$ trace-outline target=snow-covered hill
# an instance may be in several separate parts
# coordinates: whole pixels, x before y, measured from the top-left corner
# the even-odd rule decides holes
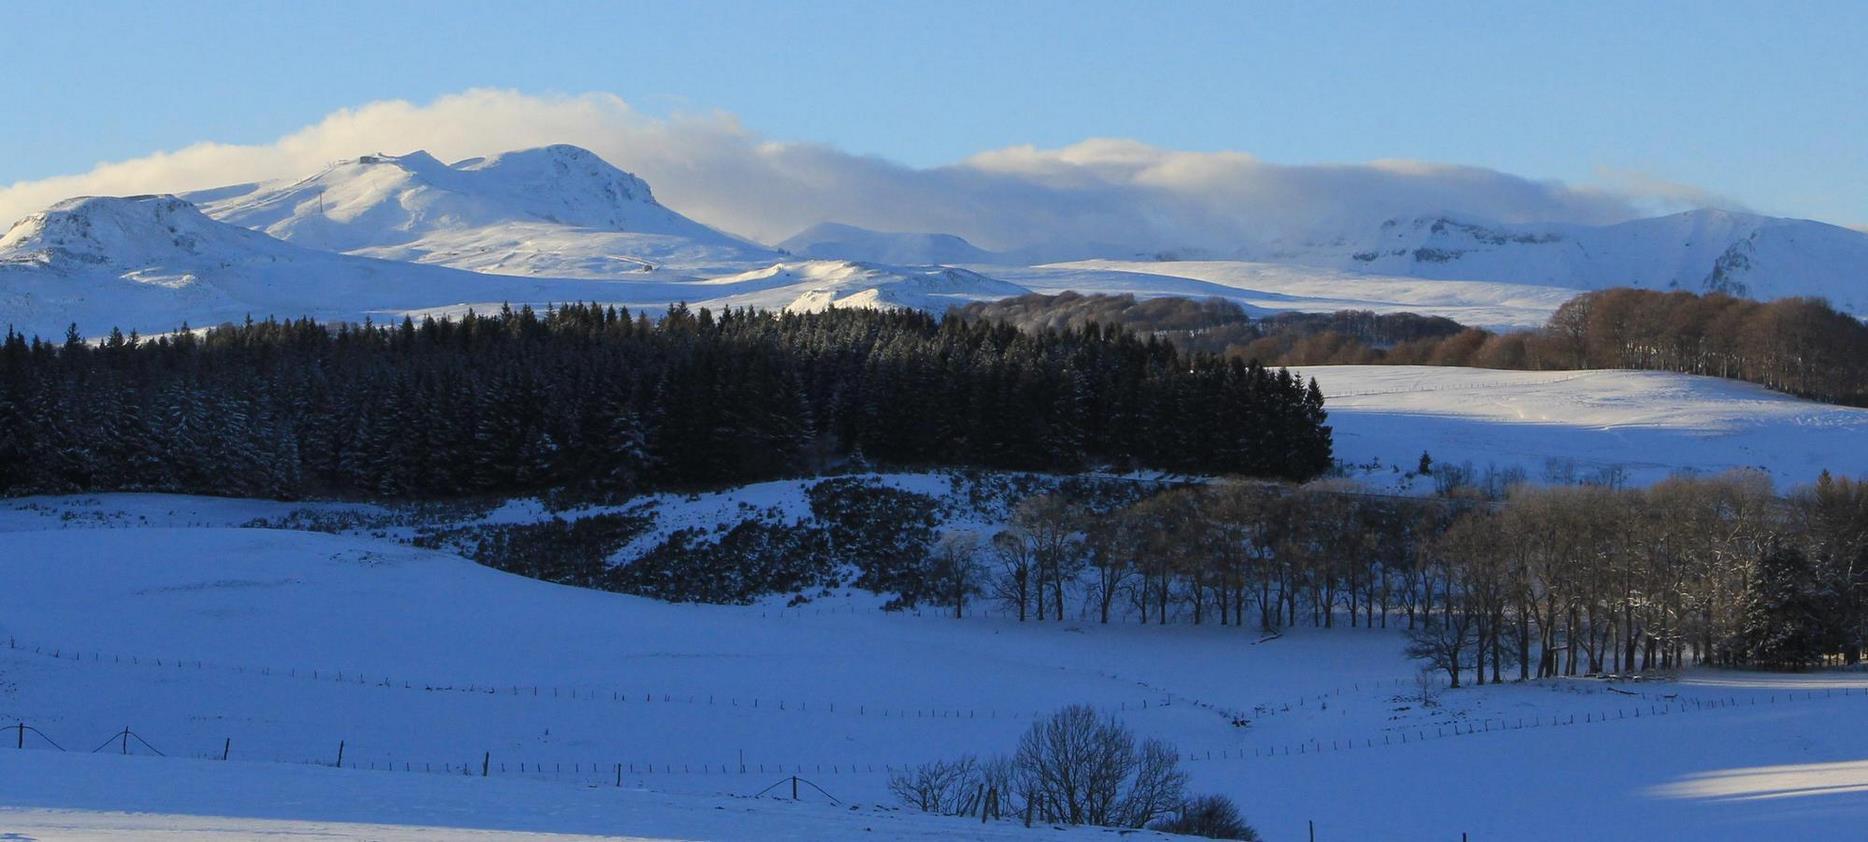
[[[1736,381],[1664,372],[1611,371],[1527,372],[1427,366],[1320,366],[1301,369],[1301,375],[1316,377],[1325,395],[1337,458],[1366,482],[1419,492],[1433,490],[1433,479],[1409,477],[1424,449],[1442,466],[1470,465],[1478,481],[1489,471],[1501,479],[1509,472],[1532,482],[1618,481],[1644,486],[1678,473],[1711,474],[1734,469],[1761,469],[1783,489],[1812,482],[1824,468],[1845,476],[1868,476],[1868,410],[1806,401]]]
[[[575,146],[556,145],[445,164],[423,151],[402,155],[370,155],[339,163],[300,181],[240,185],[185,195],[210,216],[310,248],[502,274],[605,278],[667,266],[690,270],[734,266],[773,257],[772,251],[692,221],[658,203],[646,182]]]
[[[1560,225],[1494,225],[1441,216],[1389,220],[1375,232],[1352,232],[1333,240],[1273,246],[1251,256],[1255,259],[1405,277],[1535,284],[1588,290],[1622,286],[1694,292],[1719,292],[1762,299],[1796,296],[1825,297],[1841,309],[1868,317],[1868,234],[1818,222],[1715,210],[1699,210],[1602,226]]]
[[[935,265],[1007,263],[1006,256],[984,250],[955,235],[932,233],[900,233],[876,231],[844,224],[827,222],[813,226],[777,244],[778,248],[802,258],[837,259],[909,265]]]

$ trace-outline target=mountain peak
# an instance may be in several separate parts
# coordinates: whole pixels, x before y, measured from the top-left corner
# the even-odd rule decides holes
[[[228,187],[189,194],[210,217],[304,247],[386,259],[432,263],[493,273],[569,277],[606,277],[656,268],[672,262],[687,268],[710,268],[772,257],[769,251],[701,224],[659,204],[645,181],[579,146],[557,144],[444,163],[422,150],[399,155],[376,154],[343,161],[305,179]]]
[[[502,227],[549,225],[588,230],[683,237],[710,243],[729,243],[731,239],[657,204],[647,183],[585,149],[569,145],[554,145],[465,159],[448,166],[423,150],[401,155],[369,155],[338,163],[303,181],[255,186],[249,190],[203,192],[204,210],[216,218],[306,246],[342,252],[402,246],[436,235],[458,237]]]
[[[280,245],[261,235],[214,221],[189,202],[171,195],[143,195],[122,197],[80,197],[67,199],[21,220],[0,237],[0,259],[57,265],[68,263],[95,266],[139,267],[268,250]]]
[[[590,151],[573,145],[559,144],[507,152],[457,163],[453,168],[456,172],[480,174],[483,178],[500,180],[507,190],[537,198],[554,198],[566,208],[579,204],[609,208],[633,204],[659,207],[647,183],[633,174],[617,168]]]

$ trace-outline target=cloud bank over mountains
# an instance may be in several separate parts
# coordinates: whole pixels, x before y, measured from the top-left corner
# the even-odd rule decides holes
[[[1445,213],[1484,221],[1605,223],[1719,200],[1677,185],[1655,185],[1624,175],[1605,188],[1528,179],[1479,167],[1399,160],[1353,164],[1289,165],[1267,162],[1241,152],[1180,152],[1122,139],[1092,139],[1054,150],[1020,146],[987,151],[951,165],[920,169],[823,145],[766,139],[723,112],[652,117],[610,93],[540,96],[505,90],[472,90],[423,104],[388,100],[339,111],[271,143],[255,145],[207,143],[98,166],[86,173],[0,186],[0,227],[70,196],[176,193],[238,183],[305,177],[338,160],[379,152],[395,154],[423,149],[446,161],[556,143],[578,144],[648,181],[665,204],[707,224],[769,244],[822,221],[844,222],[879,230],[953,233],[989,249],[1066,249],[1083,244],[1201,249],[1219,253],[1336,236],[1373,227],[1388,218]]]

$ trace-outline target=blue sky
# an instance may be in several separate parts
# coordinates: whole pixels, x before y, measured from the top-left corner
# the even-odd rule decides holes
[[[11,5],[0,41],[0,66],[9,82],[0,142],[0,184],[40,179],[198,142],[267,143],[338,110],[384,99],[426,100],[474,87],[495,87],[539,94],[608,92],[651,114],[723,110],[767,139],[820,142],[917,166],[947,164],[984,150],[1024,144],[1058,148],[1091,137],[1126,137],[1177,150],[1240,150],[1273,162],[1297,164],[1404,158],[1484,166],[1534,178],[1667,192],[1680,184],[1755,210],[1856,225],[1868,222],[1868,3],[1576,3],[1554,4],[1139,2],[445,3],[442,2],[39,3]]]

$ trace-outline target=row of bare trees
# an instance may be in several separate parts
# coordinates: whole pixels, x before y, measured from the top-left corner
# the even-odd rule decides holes
[[[962,613],[971,600],[991,598],[1020,620],[1216,624],[1273,632],[1293,625],[1406,627],[1415,653],[1459,684],[1465,671],[1478,683],[1548,676],[1674,668],[1694,662],[1788,667],[1859,658],[1868,603],[1868,485],[1825,475],[1814,485],[1779,498],[1761,473],[1738,472],[1709,478],[1676,478],[1642,490],[1599,486],[1515,487],[1501,500],[1458,494],[1423,498],[1376,494],[1341,480],[1299,486],[1225,482],[1166,489],[1114,510],[1097,511],[1056,494],[1033,497],[1018,505],[1007,528],[988,539],[967,532],[946,535],[935,552],[932,597]]]

